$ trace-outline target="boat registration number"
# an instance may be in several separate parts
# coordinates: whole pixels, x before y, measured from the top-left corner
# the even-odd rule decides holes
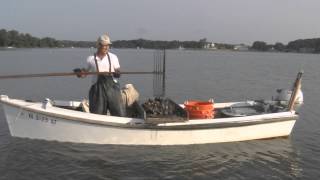
[[[30,112],[21,112],[20,116],[25,117],[25,119],[32,120],[36,120],[40,122],[53,124],[57,124],[57,119],[44,115],[39,114]]]

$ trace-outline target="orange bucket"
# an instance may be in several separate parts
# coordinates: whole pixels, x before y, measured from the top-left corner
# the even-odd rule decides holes
[[[189,115],[189,118],[192,119],[213,119],[214,117],[214,106],[213,102],[201,101],[186,101],[184,104],[185,108]]]

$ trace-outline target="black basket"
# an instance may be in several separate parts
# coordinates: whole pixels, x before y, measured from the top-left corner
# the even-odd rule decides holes
[[[156,98],[154,99],[150,99],[144,103],[142,105],[146,115],[145,119],[147,123],[157,123],[178,122],[182,122],[188,120],[188,118],[187,111],[184,109],[179,105],[170,99],[168,98],[163,99],[161,98]]]

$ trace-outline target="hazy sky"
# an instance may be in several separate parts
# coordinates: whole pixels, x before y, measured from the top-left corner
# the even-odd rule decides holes
[[[291,40],[320,37],[320,0],[0,0],[0,27],[9,30],[13,29],[39,37],[49,36],[61,40],[85,40],[94,41],[101,33],[108,32],[112,40],[127,40],[141,38],[156,40],[198,40],[206,37],[208,41],[226,43],[245,43],[251,45],[253,41],[260,40],[270,43],[281,42],[286,44]]]

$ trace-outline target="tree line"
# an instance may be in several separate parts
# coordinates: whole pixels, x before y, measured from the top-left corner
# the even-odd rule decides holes
[[[7,47],[28,48],[42,48],[46,47],[53,48],[59,47],[57,48],[66,47],[91,47],[95,45],[95,43],[94,42],[84,41],[77,41],[61,40],[57,40],[53,38],[49,37],[40,38],[36,37],[33,36],[27,33],[20,33],[16,30],[12,30],[8,31],[4,29],[0,29],[0,47]]]
[[[0,47],[34,48],[51,47],[49,48],[58,47],[58,48],[65,47],[96,47],[96,41],[79,41],[61,40],[57,40],[53,38],[48,37],[42,38],[34,37],[27,33],[20,33],[16,30],[12,30],[8,31],[4,29],[0,29]],[[205,38],[198,41],[175,41],[177,40],[171,41],[155,41],[142,39],[130,40],[121,40],[113,41],[112,47],[117,48],[138,48],[157,49],[161,48],[174,49],[181,47],[187,48],[202,49],[207,42]]]
[[[48,37],[42,38],[40,38],[34,37],[27,33],[19,33],[18,31],[14,30],[6,31],[8,30],[2,29],[0,31],[0,47],[23,47],[27,48],[32,47],[58,47],[60,46],[59,41],[58,41],[53,38]]]
[[[314,38],[312,39],[302,39],[291,41],[286,45],[282,44],[283,43],[278,42],[273,45],[274,44],[267,44],[266,42],[260,41],[255,41],[252,45],[250,49],[258,51],[270,51],[289,52],[308,53],[320,53],[320,38]]]
[[[31,35],[27,33],[20,33],[15,30],[10,30],[0,29],[0,47],[6,47],[29,48],[38,48],[47,47],[52,48],[75,47],[96,47],[96,41],[81,41],[61,40],[57,40],[53,38],[49,37],[39,38]],[[121,40],[113,41],[112,47],[116,48],[134,48],[157,49],[161,48],[172,49],[182,48],[193,49],[203,49],[208,43],[206,37],[197,41],[179,41],[175,40],[171,41],[147,40],[146,39],[126,40]],[[312,39],[303,39],[295,40],[290,42],[286,45],[282,43],[278,42],[274,44],[268,44],[262,41],[256,41],[250,46],[248,46],[250,50],[259,51],[268,51],[291,52],[314,53],[320,53],[320,38],[316,38]],[[222,43],[214,43],[216,49],[234,49],[235,45]]]

